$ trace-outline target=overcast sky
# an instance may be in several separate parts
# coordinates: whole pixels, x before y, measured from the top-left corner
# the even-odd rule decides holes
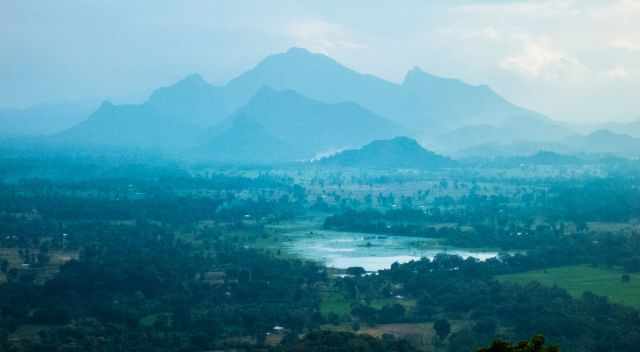
[[[118,102],[142,100],[156,87],[168,84],[196,71],[213,83],[222,83],[254,65],[265,56],[295,46],[325,53],[354,69],[399,82],[410,68],[416,66],[434,74],[458,78],[474,84],[487,84],[514,103],[545,113],[556,119],[577,122],[629,120],[640,116],[640,0],[474,1],[453,0],[433,1],[170,1],[159,0],[128,1],[0,0],[0,106],[25,106],[45,102],[108,98]]]

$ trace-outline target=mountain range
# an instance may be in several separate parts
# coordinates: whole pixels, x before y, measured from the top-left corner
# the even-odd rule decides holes
[[[214,160],[264,162],[308,159],[344,148],[356,148],[377,139],[388,139],[401,135],[420,139],[431,149],[443,153],[464,153],[500,146],[531,145],[550,146],[574,138],[571,131],[543,115],[512,104],[484,85],[471,85],[455,79],[437,77],[416,68],[409,71],[401,83],[395,83],[355,71],[322,54],[313,53],[301,48],[293,48],[285,52],[269,56],[247,71],[223,85],[218,86],[210,84],[197,74],[190,75],[175,84],[156,89],[143,104],[117,105],[105,102],[85,120],[48,138],[51,142],[75,145],[100,145],[160,151],[183,157],[194,157]]]
[[[468,125],[487,124],[497,127],[525,124],[536,124],[546,131],[562,129],[559,125],[542,115],[511,104],[485,85],[474,86],[455,79],[438,77],[427,73],[418,68],[411,69],[400,84],[387,81],[371,75],[359,73],[344,66],[327,56],[313,53],[301,48],[293,48],[284,53],[269,56],[254,68],[227,83],[229,106],[239,106],[264,85],[279,89],[289,89],[311,98],[330,103],[349,101],[354,102],[409,129],[417,136],[433,136]],[[548,139],[546,133],[534,133],[530,138]]]
[[[630,158],[636,158],[640,157],[640,138],[636,138],[625,134],[615,133],[608,130],[598,130],[585,135],[574,134],[552,143],[520,141],[511,143],[487,143],[471,147],[453,154],[460,157],[508,157],[530,155],[542,150],[561,154],[574,155],[601,155],[620,156]]]

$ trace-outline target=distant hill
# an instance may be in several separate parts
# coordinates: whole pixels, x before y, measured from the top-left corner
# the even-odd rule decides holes
[[[418,144],[415,140],[405,137],[398,137],[391,139],[374,141],[366,145],[359,149],[343,151],[333,156],[319,160],[317,164],[328,166],[363,168],[390,169],[394,168],[399,169],[430,169],[454,166],[455,161],[427,150]]]
[[[561,154],[549,151],[540,151],[528,157],[517,158],[516,161],[522,163],[526,164],[543,165],[563,165],[578,164],[583,163],[583,160],[577,157],[570,155]]]
[[[155,113],[152,107],[146,104],[138,105],[114,105],[109,102],[104,102],[88,119],[65,131],[51,137],[50,141],[76,145],[87,145],[121,147],[125,148],[170,151],[176,151],[190,146],[202,135],[202,130],[189,121]]]
[[[577,152],[582,151],[597,154],[608,154],[632,157],[640,157],[640,138],[636,138],[625,134],[615,133],[608,130],[599,130],[584,136],[577,135],[567,138],[565,142],[568,146]]]
[[[634,119],[624,122],[614,122],[600,123],[581,125],[583,124],[572,126],[576,130],[585,133],[589,133],[594,132],[600,130],[606,130],[610,131],[614,133],[625,134],[636,138],[640,138],[640,115]]]
[[[348,102],[328,104],[307,98],[293,91],[278,91],[264,86],[246,105],[241,108],[222,124],[213,129],[212,136],[204,149],[199,147],[199,155],[203,155],[207,149],[212,157],[218,159],[223,156],[217,151],[225,150],[224,159],[246,160],[246,153],[253,149],[254,156],[259,158],[273,148],[277,148],[280,161],[290,160],[310,159],[326,151],[361,146],[375,139],[392,137],[405,133],[403,129],[385,118],[378,116],[354,103]],[[238,140],[235,149],[232,142],[234,138]],[[255,134],[255,138],[248,138]],[[284,144],[289,147],[283,149]]]
[[[207,82],[198,74],[193,74],[172,85],[155,90],[144,105],[148,107],[150,112],[157,116],[180,120],[183,122],[200,127],[210,127],[223,120],[230,112],[224,97],[224,88],[212,85]]]
[[[149,149],[174,152],[190,148],[201,142],[205,131],[215,123],[223,120],[226,116],[221,88],[210,85],[198,75],[191,75],[170,86],[156,89],[144,104],[116,105],[105,101],[89,118],[73,127],[54,136],[52,141],[76,144],[99,145]]]
[[[202,145],[195,148],[189,153],[198,159],[213,160],[221,162],[240,163],[267,163],[288,161],[303,158],[304,154],[292,146],[281,140],[269,133],[265,127],[252,118],[244,115],[238,115],[231,121],[231,125],[220,132],[212,139]]]
[[[430,138],[430,147],[437,151],[447,152],[449,154],[456,154],[467,149],[481,147],[488,144],[526,144],[530,145],[554,143],[558,143],[570,135],[567,129],[563,128],[559,128],[553,123],[544,119],[523,119],[518,121],[514,120],[510,120],[499,126],[483,124],[464,126]]]
[[[528,142],[502,143],[488,143],[468,148],[455,153],[456,156],[463,157],[509,157],[529,155],[541,150],[567,155],[593,155],[606,156],[604,155],[632,158],[640,157],[640,138],[636,138],[625,134],[616,133],[606,130],[600,130],[584,135],[572,135],[553,143],[546,143],[540,142],[536,143]]]

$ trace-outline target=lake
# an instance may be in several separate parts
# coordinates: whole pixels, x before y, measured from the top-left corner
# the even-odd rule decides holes
[[[307,231],[291,232],[286,235],[288,239],[284,244],[285,251],[303,258],[324,263],[328,267],[344,269],[358,265],[368,271],[375,271],[389,268],[394,262],[403,263],[413,260],[418,260],[424,257],[432,259],[437,253],[445,253],[465,257],[473,257],[483,260],[497,256],[497,251],[456,248],[439,244],[437,240],[403,236],[390,236],[347,232],[327,231],[322,230],[311,232]]]

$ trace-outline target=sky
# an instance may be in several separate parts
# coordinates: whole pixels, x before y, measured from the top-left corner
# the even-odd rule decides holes
[[[580,123],[633,120],[640,116],[640,0],[547,0],[525,1],[510,0],[374,1],[235,1],[99,0],[90,1],[44,0],[0,0],[0,107],[20,107],[53,102],[109,99],[115,102],[135,102],[144,100],[153,89],[170,84],[191,73],[199,73],[213,84],[222,84],[253,66],[266,56],[296,46],[327,54],[348,67],[400,83],[407,71],[416,66],[433,74],[460,79],[473,84],[487,84],[511,102],[543,113],[557,120]]]

